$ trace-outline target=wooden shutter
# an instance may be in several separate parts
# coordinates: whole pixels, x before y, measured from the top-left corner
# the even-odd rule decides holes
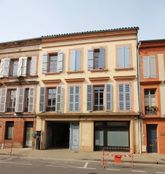
[[[56,92],[56,112],[62,112],[62,105],[61,107],[62,103],[62,87],[60,86],[58,86]]]
[[[29,92],[28,96],[29,100],[28,105],[28,112],[34,112],[34,105],[35,101],[34,103],[35,99],[35,91],[34,87],[30,88],[29,87]]]
[[[23,112],[24,106],[24,88],[22,87],[18,87],[17,90],[16,95],[16,99],[15,112]]]
[[[48,54],[44,54],[42,57],[42,72],[43,74],[47,72],[47,68],[48,64],[47,66],[48,60]]]
[[[93,85],[87,85],[87,111],[93,111]]]
[[[6,102],[7,94],[6,96],[7,92],[7,89],[5,88],[0,88],[0,112],[5,112],[6,110]]]
[[[23,59],[24,58],[20,57],[18,63],[17,76],[22,76],[22,69]]]
[[[104,48],[100,48],[100,52],[99,61],[99,68],[101,69],[105,67],[105,49]]]
[[[45,110],[45,87],[40,87],[40,103],[39,110],[40,112],[44,112]]]
[[[70,66],[70,71],[75,71],[75,66],[76,60],[75,62],[76,56],[76,51],[75,50],[71,50],[70,53],[70,64],[69,68]]]
[[[37,60],[37,56],[32,56],[31,59],[30,70],[30,74],[31,76],[36,75],[36,66]]]
[[[125,110],[128,110],[128,112],[131,108],[130,93],[130,84],[125,84]]]
[[[22,76],[26,76],[27,74],[27,57],[23,57],[22,60]]]
[[[57,65],[57,72],[62,72],[63,70],[63,63],[64,59],[63,61],[64,57],[64,54],[62,52],[58,52]]]
[[[69,110],[70,112],[74,111],[74,88],[75,87],[71,86],[69,88]]]
[[[131,66],[130,61],[130,47],[129,46],[125,46],[124,49],[124,67],[127,68]]]
[[[92,70],[93,68],[93,55],[94,57],[93,49],[89,50],[88,51],[88,70]]]
[[[112,111],[113,109],[113,88],[112,84],[106,84],[106,110],[108,111]]]
[[[150,70],[148,69],[150,69],[149,64],[149,57],[143,57],[143,74],[144,78],[149,78],[150,74]]]
[[[4,63],[4,59],[1,59],[0,68],[0,78],[4,77],[3,76],[3,69]]]
[[[75,86],[74,89],[74,111],[80,111],[80,86]]]
[[[119,101],[118,106],[119,111],[125,110],[124,109],[124,84],[119,84],[118,87],[118,93],[119,97],[118,95],[118,103]]]
[[[152,78],[156,78],[156,63],[155,58],[156,57],[152,56],[150,57],[149,57],[150,71],[150,77]]]
[[[118,47],[117,50],[117,54],[118,58],[116,59],[118,60],[117,63],[118,61],[117,67],[122,68],[124,68],[124,48],[122,47]]]
[[[4,77],[8,77],[9,75],[10,59],[8,58],[4,58],[4,62],[3,66],[4,64],[3,69],[3,75]]]

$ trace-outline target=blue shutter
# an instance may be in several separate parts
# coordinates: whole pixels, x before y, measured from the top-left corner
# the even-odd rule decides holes
[[[149,57],[150,71],[150,77],[152,78],[156,78],[156,63],[155,58],[156,57],[152,56],[150,57]]]
[[[93,68],[93,57],[94,55],[93,50],[88,50],[88,70],[92,70]]]
[[[105,49],[104,48],[100,48],[99,62],[99,68],[102,69],[105,67]]]
[[[143,74],[144,78],[149,78],[150,74],[150,70],[149,57],[145,56],[147,57],[143,57]]]
[[[93,85],[87,85],[87,111],[93,111]]]
[[[125,110],[129,111],[131,108],[130,94],[130,84],[125,84]]]
[[[124,110],[124,84],[119,84],[118,87],[118,93],[119,97],[118,100],[119,104],[118,102],[119,107],[118,105],[119,112],[120,111]]]
[[[47,72],[48,64],[47,66],[48,60],[48,54],[44,54],[42,57],[42,72],[43,74]]]
[[[62,91],[62,87],[60,86],[58,86],[56,92],[56,111],[58,112],[62,112],[61,103]]]
[[[70,112],[74,111],[74,88],[75,87],[71,86],[69,88],[69,110]]]
[[[73,88],[75,88],[74,92],[75,90],[74,97],[74,111],[80,111],[80,86],[76,86]]]
[[[130,67],[130,47],[129,46],[125,46],[124,48],[125,54],[124,59],[125,57],[124,64],[125,69],[126,68]]]
[[[106,84],[106,110],[108,111],[112,111],[113,109],[113,88],[112,84]]]
[[[45,87],[40,87],[40,103],[39,110],[40,112],[44,112],[45,110]]]
[[[76,60],[75,62],[76,56],[76,51],[75,50],[71,50],[70,55],[70,71],[75,71],[75,64]]]
[[[78,71],[81,69],[81,52],[82,51],[78,50],[76,52],[76,57],[75,66],[75,70]]]
[[[64,54],[62,52],[58,52],[57,65],[57,72],[62,72],[63,70],[63,64]]]
[[[118,50],[118,55],[117,53],[118,57],[118,62],[117,67],[122,68],[124,67],[124,48],[122,47],[118,47],[117,52]]]

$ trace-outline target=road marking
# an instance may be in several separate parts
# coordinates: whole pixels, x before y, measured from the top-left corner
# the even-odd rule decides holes
[[[0,163],[5,164],[10,164],[23,165],[33,165],[30,163],[21,163],[17,162],[5,161],[0,161]]]
[[[132,172],[139,173],[146,173],[146,171],[138,170],[132,170]]]
[[[87,168],[88,164],[88,161],[87,161],[84,166],[83,168]]]
[[[120,169],[117,169],[107,168],[104,170],[115,171],[120,171]]]

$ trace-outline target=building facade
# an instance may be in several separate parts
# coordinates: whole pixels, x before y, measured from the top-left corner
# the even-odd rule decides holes
[[[143,152],[154,153],[165,153],[165,128],[164,130],[165,124],[165,102],[164,98],[165,94],[165,83],[164,85],[165,79],[165,40],[149,40],[145,41],[141,41],[139,44],[140,50],[140,68],[141,76],[140,80],[141,90],[142,112],[142,117],[143,123],[142,130],[142,145],[143,143],[142,150]]]
[[[140,136],[139,113],[137,59],[137,36],[138,28],[123,28],[119,29],[68,34],[42,37],[41,50],[39,54],[38,70],[39,82],[37,89],[36,114],[37,112],[36,123],[36,130],[41,132],[41,149],[58,148],[67,148],[72,150],[87,151],[101,150],[107,148],[113,151],[130,151],[136,153],[140,153]]]
[[[34,146],[35,141],[32,135],[35,130],[35,124],[36,124],[35,120],[36,104],[35,106],[36,100],[36,91],[38,83],[38,65],[39,51],[40,43],[41,39],[32,39],[28,40],[25,40],[13,42],[0,43],[0,143],[2,147],[8,144],[12,145],[14,147],[30,147]]]

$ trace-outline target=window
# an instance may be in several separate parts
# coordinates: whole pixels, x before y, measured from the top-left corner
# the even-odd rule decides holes
[[[81,51],[79,50],[71,50],[70,55],[70,71],[79,71],[81,68]]]
[[[15,60],[11,60],[10,65],[10,76],[17,76],[18,64],[18,59],[13,59]]]
[[[57,72],[57,56],[58,58],[57,54],[51,54],[53,55],[49,55],[48,68],[48,72]]]
[[[131,66],[130,61],[130,47],[128,46],[122,46],[117,48],[118,58],[118,62],[117,67],[120,68],[129,68]]]
[[[14,112],[15,110],[16,96],[16,89],[9,89],[7,93],[7,112]]]
[[[144,103],[145,101],[145,114],[148,115],[156,115],[157,113],[156,98],[156,89],[145,89],[144,92],[145,98]]]
[[[155,57],[153,56],[147,56],[143,57],[143,74],[144,78],[156,78],[156,64]]]
[[[27,59],[27,75],[31,75],[32,69],[32,59],[33,58],[29,57]]]
[[[5,135],[5,139],[10,139],[8,140],[13,139],[13,132],[14,126],[14,122],[13,121],[11,122],[6,122],[6,126]]]
[[[48,88],[47,91],[47,104],[46,111],[55,111],[56,109],[56,88]]]
[[[80,87],[78,86],[70,86],[69,89],[69,111],[80,111]]]
[[[118,110],[121,111],[125,110],[129,111],[131,108],[131,106],[130,97],[131,99],[130,94],[130,84],[119,84],[118,89],[118,96],[119,94],[118,98],[119,96],[118,100],[119,104],[118,102]]]
[[[24,112],[28,112],[29,98],[29,88],[25,88],[24,99]]]
[[[105,65],[105,55],[104,51],[105,52],[104,48],[99,48],[101,49],[96,49],[88,50],[88,70],[97,69],[104,69]]]
[[[93,110],[95,111],[102,110],[104,109],[104,88],[105,87],[101,86],[100,87],[94,86],[93,93],[94,93],[93,97],[94,95],[94,105],[93,108],[94,106]]]

